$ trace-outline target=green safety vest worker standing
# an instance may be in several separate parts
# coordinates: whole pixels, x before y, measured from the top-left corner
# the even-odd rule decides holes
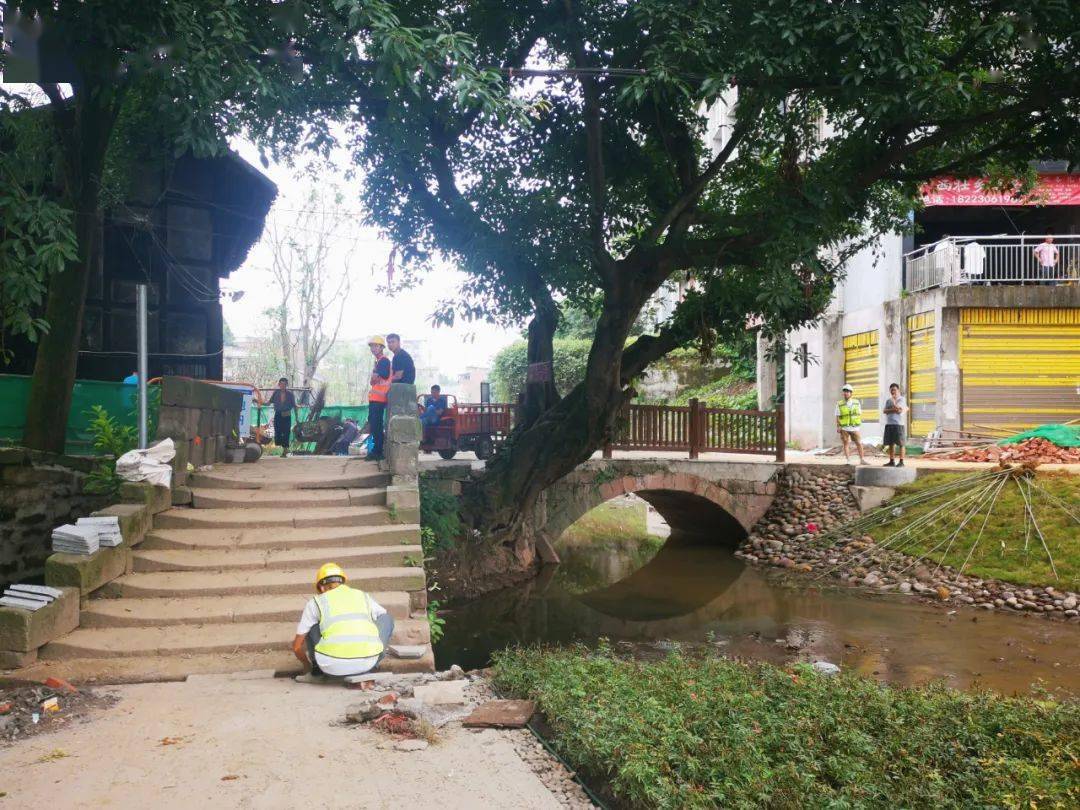
[[[837,404],[835,413],[838,431],[840,433],[845,460],[849,460],[849,440],[854,441],[861,465],[865,463],[859,430],[861,423],[861,402],[853,396],[853,387],[849,384],[845,384],[842,388],[843,397]]]

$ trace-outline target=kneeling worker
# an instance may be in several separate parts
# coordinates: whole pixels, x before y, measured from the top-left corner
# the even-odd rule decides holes
[[[315,583],[317,594],[306,605],[297,628],[292,647],[297,658],[311,669],[309,673],[295,677],[298,682],[311,683],[325,682],[327,676],[342,677],[363,674],[374,668],[383,657],[394,628],[393,617],[366,592],[348,586],[345,572],[335,563],[327,563],[318,570]]]

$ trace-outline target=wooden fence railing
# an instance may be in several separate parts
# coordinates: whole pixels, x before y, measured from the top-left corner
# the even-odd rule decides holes
[[[620,422],[615,441],[604,447],[604,456],[610,459],[612,450],[647,450],[687,452],[692,460],[702,452],[748,453],[774,456],[777,461],[784,461],[785,439],[784,413],[782,406],[773,411],[724,409],[705,407],[695,399],[687,406],[631,405]]]

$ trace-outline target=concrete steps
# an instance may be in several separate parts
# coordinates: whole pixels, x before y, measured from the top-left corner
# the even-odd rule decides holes
[[[434,670],[429,624],[423,610],[425,582],[419,524],[397,522],[402,518],[416,521],[415,512],[399,515],[385,505],[389,479],[375,464],[348,459],[266,459],[251,465],[224,465],[189,477],[193,506],[168,510],[155,516],[153,529],[132,553],[132,572],[103,586],[82,610],[80,628],[42,648],[36,669],[47,675],[54,664],[81,681],[181,680],[186,675],[260,670],[292,675],[301,669],[289,649],[303,605],[313,594],[313,577],[320,564],[332,561],[345,567],[350,584],[368,592],[395,617],[395,643],[427,646],[427,654],[415,660],[383,659],[379,671],[408,672]]]
[[[394,522],[390,512],[385,506],[368,505],[362,506],[316,508],[203,508],[197,509],[173,508],[155,516],[154,525],[156,529],[175,528],[286,528],[353,527],[363,525],[386,525]],[[379,496],[386,498],[383,491]]]
[[[37,663],[19,671],[19,677],[30,682],[41,682],[51,676],[61,677],[78,684],[109,683],[134,683],[180,681],[190,676],[219,675],[234,673],[263,673],[281,676],[292,676],[301,672],[301,665],[289,650],[273,649],[256,652],[236,652],[204,655],[91,658],[40,659]],[[430,651],[423,657],[415,661],[403,661],[386,657],[379,667],[379,671],[434,671],[434,656]]]
[[[219,624],[234,622],[296,622],[310,594],[269,595],[253,598],[249,596],[91,599],[80,615],[80,628],[132,627]],[[402,592],[372,592],[371,596],[393,616],[396,622],[408,620],[411,614],[409,594]]]
[[[104,586],[100,591],[104,597],[154,598],[281,594],[312,594],[314,569],[305,567],[292,570],[248,570],[213,572],[192,571],[135,573],[120,578]],[[421,591],[425,587],[424,570],[418,567],[377,567],[349,571],[350,584],[367,591]]]
[[[231,528],[153,529],[138,548],[145,550],[189,550],[216,551],[236,549],[320,548],[405,545],[414,545],[420,543],[420,526],[416,524],[387,524],[375,526],[358,526],[268,530]]]
[[[423,556],[421,545],[398,545],[392,546],[305,548],[290,548],[278,550],[226,550],[210,554],[202,550],[136,550],[133,554],[133,569],[135,573],[158,572],[245,570],[258,569],[297,569],[317,570],[324,561],[332,560],[346,568],[367,567],[407,566],[410,559],[419,562]]]
[[[358,488],[385,488],[390,482],[390,474],[379,471],[377,463],[353,458],[325,459],[298,459],[264,458],[255,464],[221,465],[210,471],[193,473],[189,478],[189,486],[201,488],[210,487],[218,489],[304,490]]]
[[[40,649],[40,656],[47,659],[68,658],[98,658],[216,654],[234,652],[256,652],[273,649],[289,649],[295,634],[296,622],[245,623],[117,628],[78,629]],[[393,643],[410,644],[423,643],[419,622],[410,620],[396,623]]]

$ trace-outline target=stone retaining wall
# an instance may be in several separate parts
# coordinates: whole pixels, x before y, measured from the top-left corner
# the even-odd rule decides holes
[[[84,493],[85,480],[96,464],[93,459],[70,457],[17,448],[2,448],[0,452],[0,584],[5,585],[41,576],[44,570],[46,558],[51,554],[51,531],[55,526],[73,522],[79,517],[88,515],[108,502],[105,496]]]
[[[172,438],[176,446],[173,487],[184,486],[189,462],[196,467],[224,461],[226,447],[236,429],[244,397],[240,392],[195,379],[171,376],[163,378],[161,386],[161,400],[157,434],[157,439]]]

